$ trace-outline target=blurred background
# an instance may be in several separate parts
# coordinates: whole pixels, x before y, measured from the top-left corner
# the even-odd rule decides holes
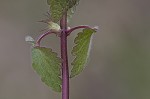
[[[91,52],[89,60],[86,68],[81,75],[71,79],[70,83],[70,99],[150,99],[150,0],[82,0],[76,10],[76,12],[69,26],[73,27],[73,26],[86,24],[92,26],[98,25],[100,29],[95,35],[93,39],[93,43]],[[25,41],[25,36],[29,35],[35,38],[42,33],[40,31],[46,27],[46,25],[42,23],[38,23],[37,21],[47,18],[44,15],[49,9],[46,3],[46,0],[0,0],[0,99],[61,99],[61,94],[53,92],[53,91],[41,82],[39,77],[33,70],[31,66],[30,48],[30,44]],[[50,36],[47,36],[42,43],[43,46],[47,46],[52,48],[59,52],[59,39],[54,35]],[[73,33],[69,38],[68,46],[68,50],[71,51],[76,33]],[[69,57],[70,63],[74,57]]]

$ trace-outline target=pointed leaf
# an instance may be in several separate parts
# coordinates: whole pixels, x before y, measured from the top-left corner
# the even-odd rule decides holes
[[[61,75],[60,68],[61,60],[58,56],[57,58],[57,54],[53,52],[52,51],[51,49],[43,47],[35,47],[33,48],[32,49],[32,65],[35,71],[40,75],[41,79],[47,86],[51,87],[54,91],[59,92],[61,92],[61,82],[62,84],[60,76]]]
[[[77,44],[73,47],[72,54],[73,56],[74,54],[75,58],[71,64],[72,66],[73,64],[73,67],[71,71],[71,75],[70,76],[71,78],[79,74],[84,69],[85,65],[85,64],[87,61],[88,56],[89,52],[90,48],[89,50],[91,39],[92,34],[96,31],[95,30],[89,29],[83,29],[83,31],[77,34],[79,35],[76,37],[74,43]]]

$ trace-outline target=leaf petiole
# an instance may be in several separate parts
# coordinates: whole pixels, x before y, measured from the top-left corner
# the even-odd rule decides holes
[[[59,32],[55,32],[50,30],[46,32],[39,36],[37,40],[35,45],[38,46],[40,46],[40,43],[42,39],[46,36],[50,34],[59,34]]]
[[[91,29],[96,31],[97,29],[98,31],[98,26],[93,27],[93,28],[87,25],[79,25],[81,26],[77,26],[72,28],[67,31],[67,37],[69,35],[75,30],[83,28],[86,29]]]

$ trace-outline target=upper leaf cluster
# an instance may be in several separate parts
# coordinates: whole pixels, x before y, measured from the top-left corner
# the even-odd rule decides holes
[[[78,4],[79,0],[47,0],[48,5],[50,5],[50,9],[51,19],[53,22],[58,22],[61,18],[65,12],[66,12]]]

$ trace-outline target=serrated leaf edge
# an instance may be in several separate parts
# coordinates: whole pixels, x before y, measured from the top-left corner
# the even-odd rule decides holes
[[[75,45],[72,50],[71,53],[74,57],[75,56],[78,54],[76,51],[73,50],[76,48],[79,41],[76,40],[78,39],[81,34],[82,36],[82,33],[87,33],[84,31],[89,30],[92,32],[92,33],[88,35],[83,39],[80,41],[84,40],[84,39],[89,37],[90,35],[90,39],[88,40],[90,40],[88,46],[87,56],[84,63],[82,64],[84,64],[83,69],[78,68],[80,69],[77,71],[79,71],[82,72],[86,66],[85,66],[87,62],[90,51],[91,47],[92,39],[93,35],[92,34],[96,32],[95,30],[91,29],[83,29],[81,33],[80,31],[74,41]],[[80,73],[74,75],[73,76],[72,71],[74,67],[75,66],[73,66],[71,70],[71,73],[70,78],[72,78],[80,74]],[[82,46],[82,48],[81,46],[79,50],[81,50],[83,47],[85,43],[86,45],[86,42],[85,41],[83,45]],[[74,65],[74,60],[75,61],[77,57],[75,57],[75,58],[71,64],[72,65]],[[79,56],[78,58],[80,58]],[[87,42],[88,42],[88,41],[87,40]],[[79,51],[78,50],[78,52],[79,52]],[[82,53],[83,53],[83,52],[82,51]],[[81,70],[82,71],[80,71],[80,70]]]
[[[39,46],[32,47],[32,50],[33,48],[37,48],[38,49],[38,48],[45,48],[50,50],[52,54],[54,54],[57,59],[57,61],[61,62],[59,64],[61,64],[62,63],[62,59],[60,57],[58,57],[58,54],[55,52],[53,52],[51,48],[46,48],[46,47],[39,47]],[[49,86],[53,90],[57,92],[61,92],[61,90],[55,90],[53,87],[49,86],[48,84],[46,84],[46,82],[44,82],[44,77],[41,76],[36,70],[36,69],[33,69],[39,76],[41,80],[46,85]],[[56,81],[55,84],[59,85],[60,89],[61,89],[61,84],[56,82]],[[61,71],[60,71],[60,75],[58,76],[60,79],[62,78],[60,77],[61,76]],[[61,70],[61,65],[60,65],[60,70]],[[32,61],[32,65],[33,65],[33,61]],[[32,67],[34,68],[33,66]],[[45,71],[48,72],[48,71]],[[56,72],[55,72],[56,73]],[[57,74],[56,74],[57,75]],[[62,80],[61,80],[62,81]]]

